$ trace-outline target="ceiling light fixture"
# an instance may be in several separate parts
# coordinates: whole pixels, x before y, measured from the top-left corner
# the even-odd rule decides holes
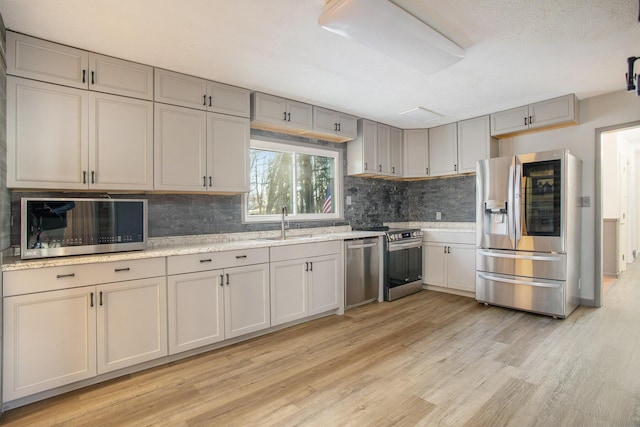
[[[416,122],[422,123],[426,123],[434,121],[439,119],[443,117],[443,116],[439,114],[422,107],[417,107],[398,113],[401,116]]]
[[[326,4],[318,21],[323,28],[356,41],[370,48],[399,61],[423,73],[430,74],[448,67],[465,57],[465,50],[426,24],[404,10],[387,0],[331,0]]]

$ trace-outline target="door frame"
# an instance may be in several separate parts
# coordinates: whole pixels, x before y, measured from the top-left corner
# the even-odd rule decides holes
[[[595,129],[596,136],[595,141],[595,199],[594,203],[595,207],[595,256],[594,279],[594,307],[602,307],[603,303],[602,285],[603,251],[602,245],[603,237],[603,218],[602,214],[603,210],[602,201],[602,134],[617,131],[621,131],[629,128],[640,127],[640,121],[634,121]]]

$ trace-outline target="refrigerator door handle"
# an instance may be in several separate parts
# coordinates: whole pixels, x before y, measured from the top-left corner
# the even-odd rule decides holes
[[[516,248],[515,239],[516,238],[515,231],[516,226],[518,220],[515,216],[515,211],[514,196],[515,190],[514,186],[515,174],[514,170],[515,166],[513,162],[509,169],[508,197],[507,204],[507,221],[509,221],[508,225],[508,233],[512,248]]]
[[[478,273],[478,277],[482,279],[489,280],[496,282],[511,284],[530,286],[538,287],[551,288],[561,288],[563,285],[563,283],[553,284],[555,283],[545,283],[541,282],[512,279],[505,278],[488,275],[482,273]]]
[[[478,253],[483,256],[494,257],[498,258],[521,259],[525,260],[546,261],[556,261],[554,262],[562,261],[562,256],[544,255],[529,255],[509,254],[505,254],[488,251],[482,250]]]
[[[520,239],[522,238],[522,229],[523,225],[522,223],[523,219],[522,212],[524,200],[522,198],[522,165],[517,157],[515,157],[514,169],[514,204],[513,202],[514,212],[515,243],[514,248],[518,249]]]

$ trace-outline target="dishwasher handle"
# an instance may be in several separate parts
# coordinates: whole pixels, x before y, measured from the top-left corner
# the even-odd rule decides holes
[[[347,244],[347,249],[357,249],[373,247],[378,246],[378,242],[373,242],[375,243],[354,244],[350,243]]]

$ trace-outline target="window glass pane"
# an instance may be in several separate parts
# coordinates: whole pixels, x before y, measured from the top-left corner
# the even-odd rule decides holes
[[[335,161],[334,158],[316,155],[302,154],[296,154],[296,180],[297,202],[297,214],[322,213],[335,213],[335,203],[333,202],[334,186]]]
[[[250,154],[251,187],[247,199],[247,214],[252,215],[280,214],[284,205],[289,212],[293,212],[292,207],[293,194],[292,181],[292,153],[271,151],[267,150],[251,149]]]

